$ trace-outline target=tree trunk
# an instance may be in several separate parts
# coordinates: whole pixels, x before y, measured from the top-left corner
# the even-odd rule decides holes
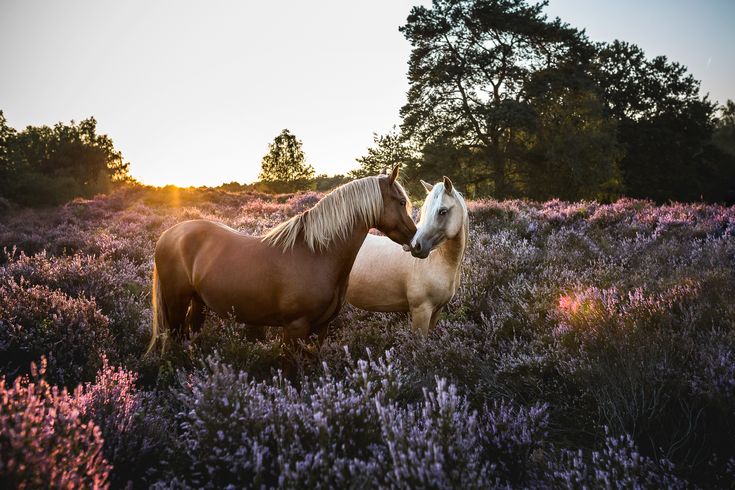
[[[493,164],[493,177],[495,189],[495,198],[500,200],[508,197],[508,190],[506,176],[506,163],[503,157],[494,159]]]
[[[506,170],[506,159],[500,149],[500,145],[497,133],[492,141],[490,160],[493,173],[494,191],[494,197],[497,199],[504,199],[508,197],[508,190]]]

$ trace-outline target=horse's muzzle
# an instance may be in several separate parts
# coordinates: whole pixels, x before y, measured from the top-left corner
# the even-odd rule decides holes
[[[417,240],[413,240],[411,245],[408,249],[414,257],[424,259],[428,256],[432,248],[431,244],[419,239],[415,239]],[[403,249],[406,250],[406,248]]]

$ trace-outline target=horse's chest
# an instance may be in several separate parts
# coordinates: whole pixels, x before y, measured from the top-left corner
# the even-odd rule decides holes
[[[434,299],[436,304],[444,305],[448,303],[452,298],[456,292],[456,286],[452,283],[450,284],[446,284],[442,287],[434,289]]]
[[[418,275],[414,278],[408,292],[409,294],[409,301],[412,303],[429,302],[438,305],[443,305],[449,302],[455,294],[457,288],[457,284],[453,274],[444,274],[439,272]]]

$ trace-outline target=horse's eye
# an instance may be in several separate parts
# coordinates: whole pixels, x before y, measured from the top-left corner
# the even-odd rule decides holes
[[[447,214],[448,210],[449,209],[443,208],[439,210],[438,214],[441,216],[443,216]]]
[[[400,205],[403,206],[404,206],[408,203],[407,202],[405,199],[401,199],[400,201]]]

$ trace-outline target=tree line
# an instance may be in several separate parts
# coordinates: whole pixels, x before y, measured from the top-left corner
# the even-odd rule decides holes
[[[53,126],[30,126],[20,131],[9,126],[4,115],[0,110],[0,198],[24,206],[43,206],[60,204],[77,197],[90,197],[108,190],[116,183],[130,181],[129,163],[125,162],[120,151],[115,148],[111,139],[106,135],[97,134],[96,120],[91,117],[78,123],[73,121],[69,124],[58,123]]]
[[[415,6],[400,30],[413,47],[409,61],[407,102],[400,110],[402,124],[387,134],[375,136],[375,143],[352,176],[371,174],[399,159],[409,180],[440,178],[442,174],[453,175],[471,197],[490,196],[501,199],[512,197],[610,200],[622,195],[659,201],[680,200],[735,201],[735,140],[733,134],[735,106],[730,100],[723,108],[700,94],[700,84],[683,66],[662,56],[648,58],[640,47],[626,42],[592,43],[581,30],[543,14],[548,2],[530,4],[524,0],[434,0],[431,7]]]

